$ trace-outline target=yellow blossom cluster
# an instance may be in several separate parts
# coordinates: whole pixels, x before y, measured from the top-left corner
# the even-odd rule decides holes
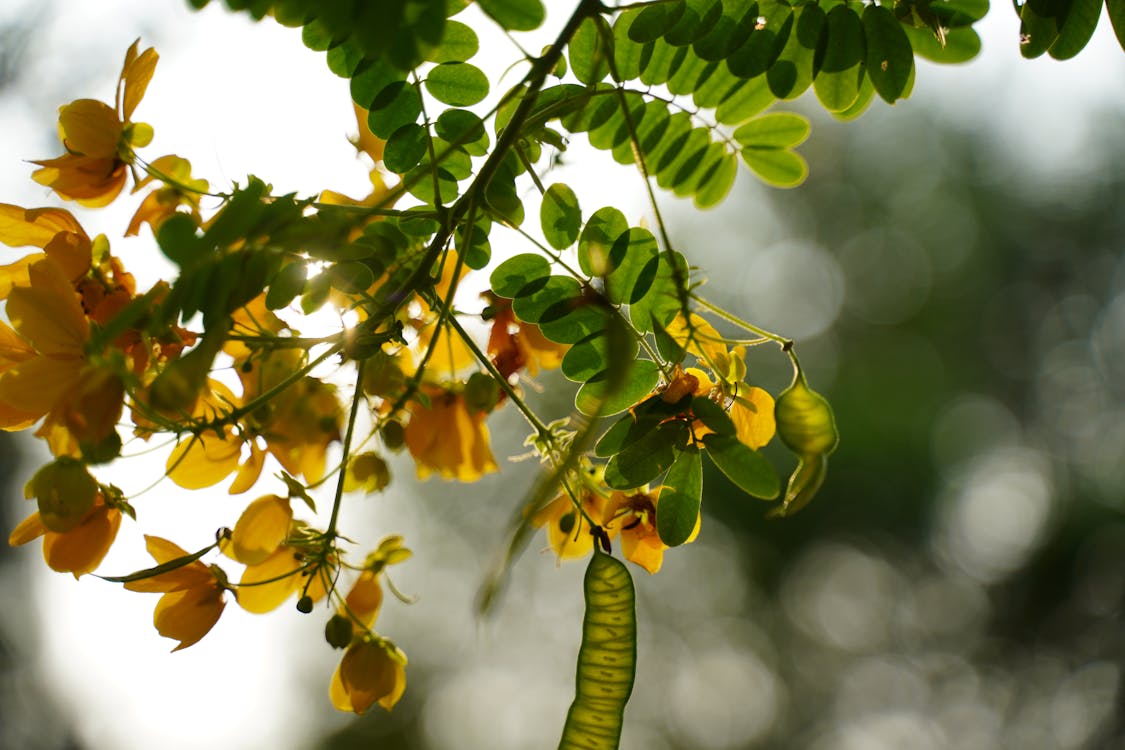
[[[540,421],[524,398],[528,379],[565,366],[580,337],[554,332],[492,289],[479,296],[477,313],[458,308],[458,288],[472,271],[454,241],[427,243],[414,221],[435,223],[444,214],[391,210],[408,190],[382,168],[385,143],[367,128],[368,113],[357,108],[357,151],[367,160],[372,192],[360,200],[326,189],[309,199],[273,195],[259,179],[226,193],[208,193],[209,183],[192,176],[190,162],[174,153],[147,160],[139,152],[154,139],[153,128],[132,119],[155,72],[158,55],[134,42],[126,54],[113,105],[83,98],[59,109],[62,156],[38,161],[33,177],[62,200],[99,208],[117,199],[132,176],[133,194],[146,191],[123,234],[151,233],[158,249],[179,267],[179,276],[142,291],[102,234],[92,237],[64,208],[0,205],[0,243],[30,251],[0,267],[0,430],[35,429],[54,456],[24,488],[37,508],[9,534],[12,546],[39,540],[48,566],[76,577],[94,573],[117,542],[125,515],[137,521],[136,497],[96,478],[97,467],[120,458],[125,441],[169,444],[162,477],[189,491],[225,484],[229,495],[248,493],[271,475],[278,485],[221,518],[213,543],[200,548],[144,533],[154,566],[122,576],[101,576],[132,591],[159,594],[152,620],[158,633],[185,650],[209,634],[229,603],[261,615],[292,601],[305,614],[320,604],[330,613],[324,639],[344,654],[327,688],[334,707],[357,713],[395,706],[405,691],[407,656],[375,627],[386,589],[403,601],[386,570],[412,556],[400,535],[388,535],[357,564],[351,540],[337,527],[344,494],[381,492],[393,480],[389,453],[405,451],[417,477],[473,483],[499,470],[487,423],[491,414],[511,402],[534,428],[530,443],[555,479],[554,499],[527,513],[523,523],[545,528],[549,547],[562,559],[581,558],[619,543],[622,555],[652,574],[661,569],[668,546],[659,513],[686,493],[666,465],[643,481],[608,483],[605,466],[574,446],[574,423]],[[700,448],[736,444],[747,454],[769,443],[776,430],[773,397],[746,382],[745,349],[728,343],[705,319],[684,309],[659,331],[684,353],[659,362],[662,370],[617,408],[653,428],[675,427],[675,444],[657,447],[697,461]],[[304,315],[318,311],[339,317],[340,328],[328,334],[302,335]],[[692,506],[675,544],[696,539],[701,519]],[[316,508],[315,491],[336,484],[328,518]],[[580,300],[598,300],[597,280],[588,280]],[[206,194],[221,205],[209,216],[200,203]]]

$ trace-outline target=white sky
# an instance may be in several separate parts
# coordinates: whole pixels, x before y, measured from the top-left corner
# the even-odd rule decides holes
[[[135,118],[154,125],[157,139],[145,152],[153,156],[174,152],[191,159],[197,174],[220,186],[254,173],[273,183],[276,192],[334,189],[361,197],[367,190],[366,170],[344,137],[354,129],[346,82],[329,73],[321,55],[303,49],[298,32],[224,13],[217,1],[203,13],[193,13],[179,0],[59,0],[36,17],[42,29],[29,53],[31,90],[3,92],[0,105],[0,201],[32,206],[54,203],[48,192],[31,182],[26,159],[53,157],[58,147],[48,141],[57,106],[79,96],[110,100],[125,49],[139,36],[162,54],[155,78]],[[321,642],[322,618],[300,618],[288,607],[267,618],[248,616],[231,604],[213,633],[184,653],[168,654],[173,644],[157,635],[150,622],[156,596],[125,592],[113,585],[38,572],[31,591],[42,622],[42,667],[59,700],[77,717],[77,731],[90,748],[124,750],[224,747],[302,748],[319,725],[310,716],[331,713],[325,690],[336,658]],[[919,71],[914,98],[938,103],[942,117],[981,129],[983,135],[1027,155],[1029,165],[1058,169],[1076,155],[1095,160],[1097,139],[1120,137],[1100,130],[1092,110],[1125,102],[1125,58],[1104,18],[1092,45],[1073,62],[1021,60],[1016,43],[1018,24],[1007,4],[1000,1],[981,26],[985,53],[971,65],[939,70],[930,65]],[[168,535],[185,546],[205,542],[218,523],[233,524],[240,506],[217,492],[188,497],[167,483],[138,501],[146,532]],[[149,238],[126,243],[119,238],[137,201],[123,197],[111,211],[78,213],[91,233],[103,232],[145,284],[163,267]],[[587,188],[639,210],[641,204],[635,178],[603,156],[594,170],[566,174],[581,196]],[[103,570],[117,574],[150,564],[137,531],[127,522],[119,545]],[[101,475],[132,493],[159,473],[128,467]],[[301,685],[291,665],[315,661],[323,673],[322,685]],[[35,2],[12,3],[1,14],[34,13]]]

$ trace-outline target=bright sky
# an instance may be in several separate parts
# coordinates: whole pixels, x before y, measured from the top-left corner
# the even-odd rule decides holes
[[[333,189],[359,196],[367,191],[366,170],[345,137],[354,127],[346,82],[329,73],[321,55],[303,49],[297,32],[227,14],[216,1],[205,12],[193,13],[179,0],[58,0],[48,7],[30,0],[12,3],[1,14],[34,17],[37,30],[27,57],[29,88],[4,91],[0,103],[0,201],[30,206],[52,203],[49,193],[29,181],[30,167],[22,160],[54,156],[58,147],[50,141],[57,106],[79,96],[110,100],[125,50],[136,37],[158,49],[162,59],[137,118],[152,123],[157,134],[148,154],[177,153],[192,160],[195,173],[220,187],[254,173],[273,183],[276,192]],[[308,717],[331,713],[325,689],[336,658],[321,642],[322,618],[300,618],[288,608],[268,618],[252,617],[231,605],[214,631],[186,653],[168,654],[173,644],[157,635],[150,622],[156,596],[131,593],[93,579],[80,581],[37,571],[32,602],[42,620],[42,666],[59,701],[76,717],[78,733],[89,748],[123,750],[235,747],[241,749],[303,747],[319,725]],[[938,70],[929,65],[918,73],[914,97],[940,103],[940,116],[977,127],[1000,145],[1027,154],[1027,163],[1057,170],[1074,157],[1097,159],[1096,139],[1116,136],[1098,131],[1097,108],[1125,103],[1125,59],[1104,18],[1092,46],[1070,63],[1020,60],[1016,43],[1018,25],[1007,3],[1000,3],[981,26],[985,45],[983,58],[966,67]],[[219,516],[232,525],[238,512],[221,491],[188,497],[166,482],[139,501],[147,532],[206,543]],[[164,269],[148,237],[127,243],[118,238],[136,202],[125,198],[113,210],[79,214],[91,232],[104,232],[145,284]],[[594,171],[566,175],[581,196],[585,187],[641,204],[634,177],[623,169],[613,172],[604,156]],[[108,557],[103,570],[117,575],[150,564],[135,533]],[[100,475],[132,494],[160,475],[158,465],[141,472],[129,465]],[[488,681],[479,671],[460,678],[465,692]],[[324,679],[310,687],[306,673],[292,667],[314,665]],[[549,706],[565,705],[565,694]]]

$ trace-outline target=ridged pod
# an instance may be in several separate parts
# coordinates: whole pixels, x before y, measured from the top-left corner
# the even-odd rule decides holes
[[[585,611],[582,642],[579,651],[576,682],[576,696],[569,709],[558,750],[617,750],[620,739],[624,708],[631,693],[635,674],[636,637],[635,593],[631,576],[622,562],[596,550],[587,568],[584,581]]]

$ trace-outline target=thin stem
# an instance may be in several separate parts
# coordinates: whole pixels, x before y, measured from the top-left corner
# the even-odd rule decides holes
[[[693,300],[717,316],[762,338],[779,344],[784,351],[789,352],[791,358],[796,357],[791,352],[794,343],[792,340],[765,330],[738,317],[691,291],[690,295]]]
[[[356,368],[356,386],[353,396],[343,446],[343,451],[331,515],[325,536],[330,538],[334,536],[343,494],[351,443],[358,411],[359,404],[363,399],[362,378],[366,360],[358,360]]]

